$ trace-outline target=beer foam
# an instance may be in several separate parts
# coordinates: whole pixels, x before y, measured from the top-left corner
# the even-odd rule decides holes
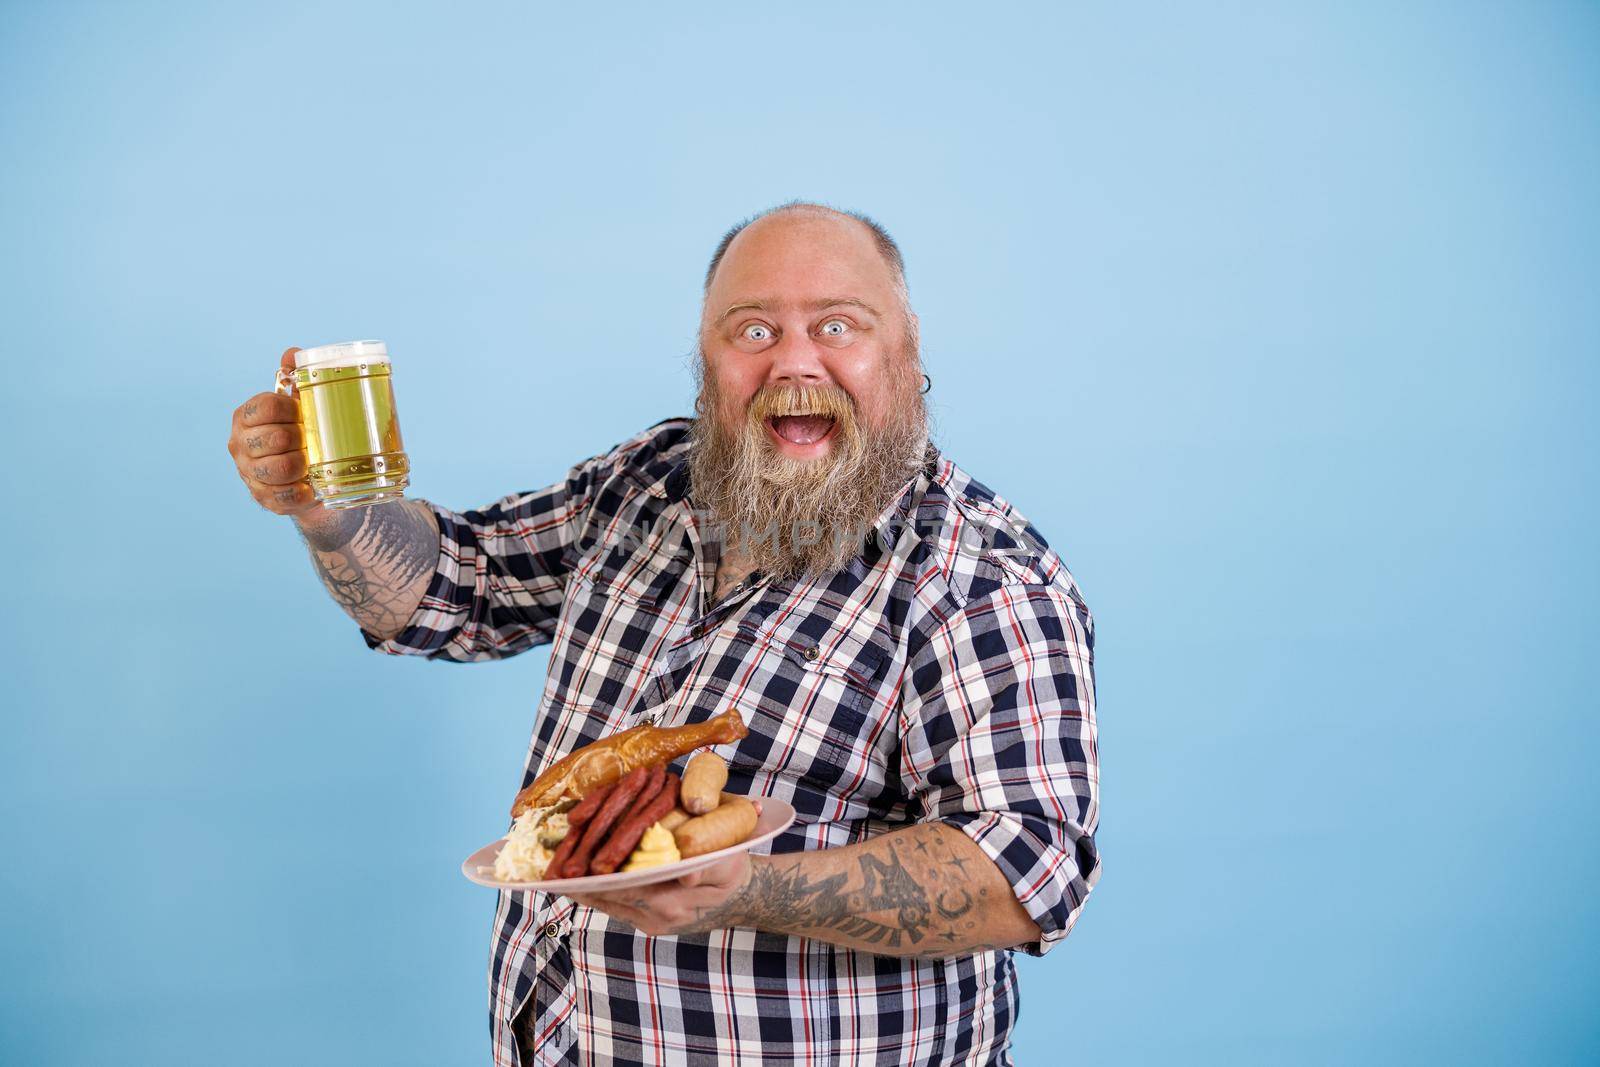
[[[295,355],[296,369],[303,369],[311,367],[326,368],[357,366],[374,363],[388,363],[389,359],[385,342],[377,340],[361,340],[326,345],[300,350]]]

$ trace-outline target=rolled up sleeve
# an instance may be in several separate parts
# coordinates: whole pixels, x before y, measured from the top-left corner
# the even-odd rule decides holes
[[[925,641],[912,649],[903,707],[901,771],[919,821],[943,821],[964,831],[999,868],[1042,936],[1023,950],[1040,956],[1069,933],[1101,871],[1094,835],[1098,820],[1098,770],[1093,681],[1093,620],[1065,573],[1052,584],[1006,584],[928,626]]]
[[[361,630],[368,647],[389,655],[412,655],[457,662],[471,662],[502,658],[552,640],[562,605],[573,546],[583,534],[596,489],[608,470],[608,457],[599,457],[574,467],[565,480],[542,490],[510,495],[482,509],[457,513],[430,503],[440,528],[440,551],[433,576],[421,601],[401,632],[388,640]]]

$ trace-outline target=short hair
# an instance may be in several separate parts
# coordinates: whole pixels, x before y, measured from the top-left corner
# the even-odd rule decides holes
[[[728,248],[741,231],[752,223],[769,216],[792,212],[806,212],[825,213],[850,218],[866,226],[872,236],[875,246],[889,266],[898,292],[909,311],[909,301],[906,283],[904,259],[898,245],[884,227],[865,214],[833,207],[829,205],[796,199],[786,202],[747,218],[729,229],[718,243],[705,274],[703,291],[708,292],[713,279]]]

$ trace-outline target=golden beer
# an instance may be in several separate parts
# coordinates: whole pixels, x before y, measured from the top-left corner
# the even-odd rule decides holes
[[[403,447],[392,385],[392,369],[384,342],[358,341],[303,350],[297,353],[293,376],[308,463],[309,480],[317,500],[327,508],[349,508],[401,498],[408,481],[409,463]]]

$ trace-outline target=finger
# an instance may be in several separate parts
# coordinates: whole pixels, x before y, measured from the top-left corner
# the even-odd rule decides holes
[[[659,890],[660,886],[645,886],[616,892],[585,894],[586,900],[591,901],[590,906],[607,908],[618,905],[624,905],[632,907],[648,907],[653,891]]]
[[[274,393],[262,393],[250,398],[236,410],[237,425],[248,427],[264,426],[271,424],[298,422],[298,403],[294,398]]]
[[[284,486],[263,485],[252,481],[248,482],[253,496],[262,507],[277,514],[288,515],[298,514],[317,506],[314,495],[309,484],[302,482]]]
[[[652,917],[641,910],[621,904],[611,903],[601,911],[613,918],[618,919],[639,930],[646,931],[652,924]]]
[[[648,920],[644,912],[602,894],[571,895],[574,901],[584,906],[621,920],[636,928]]]
[[[275,487],[287,486],[304,480],[307,473],[306,455],[297,450],[289,453],[250,460],[241,465],[246,467],[252,480],[264,486]]]
[[[295,355],[302,350],[298,347],[289,347],[283,353],[280,359],[280,369],[286,371],[292,372],[296,366]]]
[[[304,444],[303,431],[298,423],[281,423],[245,428],[236,435],[243,456],[253,459],[302,451]]]
[[[564,894],[574,901],[589,907],[600,909],[637,899],[639,890],[628,890],[626,895],[622,892],[598,892],[570,893]]]
[[[686,888],[699,887],[722,889],[737,883],[742,875],[747,856],[740,854],[717,862],[679,877],[678,883]]]
[[[304,482],[287,485],[268,485],[246,478],[246,483],[252,495],[262,506],[275,511],[280,511],[286,508],[298,508],[314,498],[309,485]]]

